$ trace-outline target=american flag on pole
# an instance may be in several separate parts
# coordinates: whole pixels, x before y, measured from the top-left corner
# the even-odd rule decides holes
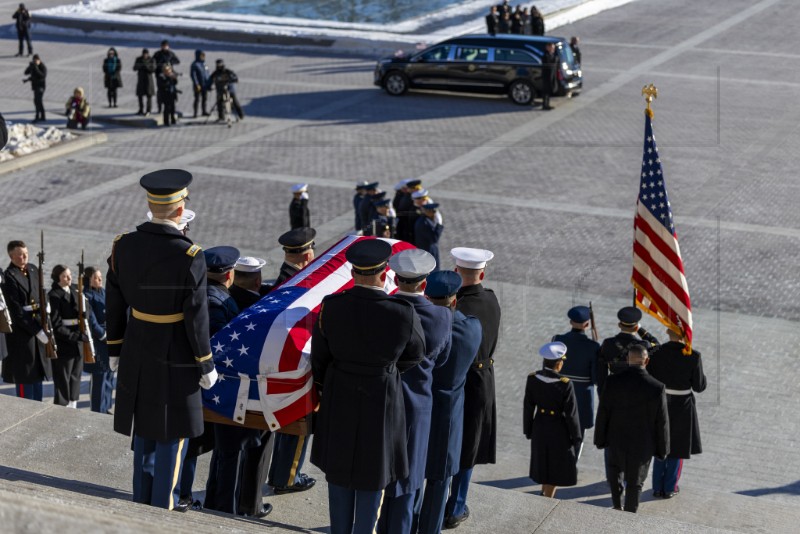
[[[347,248],[358,240],[375,238],[351,235],[344,238],[294,276],[273,290],[254,305],[244,311],[212,337],[211,344],[219,380],[211,389],[203,392],[203,402],[205,407],[234,421],[243,422],[246,410],[261,411],[270,429],[276,430],[309,414],[317,404],[316,391],[313,385],[310,357],[311,334],[323,297],[352,287],[351,264],[344,259]],[[415,247],[407,242],[383,239],[393,245],[393,253]],[[390,271],[384,288],[389,294],[397,290]]]
[[[687,352],[691,350],[692,334],[692,318],[690,298],[672,213],[660,160],[652,127],[652,115],[646,112],[644,148],[638,201],[634,222],[633,271],[631,281],[635,289],[636,305],[672,330],[683,335]]]

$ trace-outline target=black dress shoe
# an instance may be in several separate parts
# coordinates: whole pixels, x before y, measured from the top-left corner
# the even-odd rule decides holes
[[[273,486],[273,490],[276,495],[306,491],[310,489],[315,485],[316,481],[315,479],[310,477],[302,473],[298,475],[298,479],[293,486]]]
[[[543,106],[542,109],[545,110],[550,110],[555,109],[551,106]]]
[[[458,527],[458,526],[469,518],[470,512],[468,506],[465,505],[465,510],[463,514],[459,516],[450,516],[445,518],[443,526],[444,529],[453,529]]]
[[[186,497],[180,497],[179,501],[173,508],[174,511],[184,513],[191,507],[192,503],[192,496]]]
[[[243,514],[243,516],[248,517],[253,517],[259,519],[264,518],[272,512],[273,508],[272,504],[263,504],[261,510],[253,514]]]
[[[677,485],[674,492],[664,492],[663,497],[664,499],[668,499],[672,498],[677,495],[680,491],[680,489]]]
[[[663,498],[664,496],[664,492],[660,491],[653,491],[653,494],[652,494],[654,498]]]

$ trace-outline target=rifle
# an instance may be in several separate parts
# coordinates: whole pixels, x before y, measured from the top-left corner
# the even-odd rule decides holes
[[[83,282],[84,264],[84,253],[82,249],[81,258],[78,264],[78,320],[79,330],[82,335],[83,341],[80,342],[79,349],[82,354],[83,358],[85,364],[91,364],[95,363],[95,350],[89,326],[88,317],[86,314]]]
[[[591,328],[592,338],[594,341],[598,341],[599,337],[595,322],[592,304],[590,300],[589,307],[589,311]]]
[[[39,318],[41,326],[47,337],[48,341],[45,345],[46,356],[50,359],[57,359],[57,345],[50,324],[48,300],[47,294],[44,283],[44,269],[45,257],[43,231],[41,231],[40,246],[40,251],[37,255],[38,259],[39,302]]]

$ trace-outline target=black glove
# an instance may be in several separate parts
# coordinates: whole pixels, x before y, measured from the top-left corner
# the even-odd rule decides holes
[[[641,337],[648,335],[648,333],[641,325],[637,332],[637,334]]]
[[[70,342],[77,342],[81,340],[81,333],[78,331],[71,331],[69,334],[68,338]]]

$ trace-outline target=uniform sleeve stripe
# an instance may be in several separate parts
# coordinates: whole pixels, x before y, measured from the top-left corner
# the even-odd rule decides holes
[[[122,344],[124,340],[107,340],[106,343],[108,345],[118,345]]]
[[[212,354],[210,352],[209,354],[201,357],[195,357],[195,360],[199,362],[203,362],[211,359],[212,358]]]

